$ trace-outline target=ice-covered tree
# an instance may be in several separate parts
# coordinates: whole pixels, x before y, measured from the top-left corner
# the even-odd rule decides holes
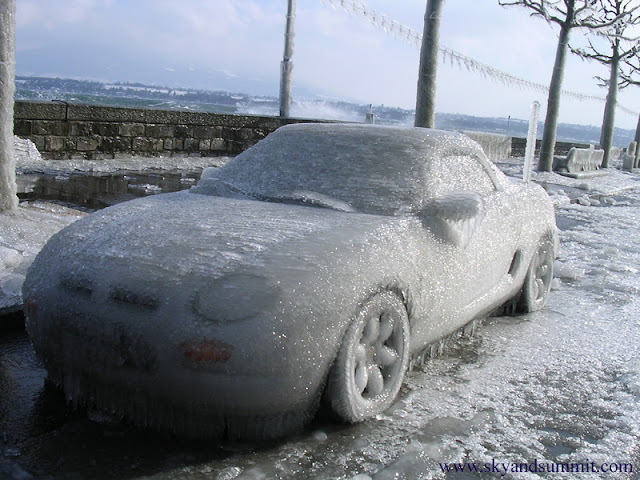
[[[435,108],[436,86],[437,68],[439,49],[439,31],[440,21],[444,0],[427,0],[421,49],[418,79],[415,120],[414,125],[418,127],[434,128],[435,124]]]
[[[0,0],[0,130],[0,212],[17,208],[18,200],[16,195],[17,189],[15,181],[15,164],[13,130],[13,117],[15,82],[15,0]]]
[[[569,40],[571,31],[576,28],[598,29],[613,25],[618,19],[606,21],[599,13],[596,5],[598,0],[498,0],[500,5],[525,7],[531,11],[531,16],[542,18],[548,22],[559,26],[559,34],[552,76],[550,83],[538,169],[542,171],[551,171],[555,146],[561,93],[567,54],[569,49]]]
[[[600,85],[608,88],[601,132],[600,143],[605,152],[603,162],[603,167],[608,168],[613,138],[617,97],[618,90],[629,85],[630,76],[621,76],[621,68],[624,62],[635,56],[638,50],[638,37],[630,36],[629,32],[634,25],[640,24],[640,13],[637,0],[598,0],[598,9],[601,13],[602,17],[607,23],[612,22],[609,27],[599,30],[597,39],[604,38],[604,45],[597,45],[595,41],[588,39],[588,46],[584,48],[572,48],[572,51],[584,59],[594,60],[609,67],[609,78],[595,77],[599,80]]]
[[[636,53],[624,59],[621,66],[620,73],[620,79],[619,88],[622,89],[628,86],[640,86],[640,51],[636,51]],[[636,151],[636,164],[640,156],[640,116],[639,114],[637,126],[634,138],[637,146]]]

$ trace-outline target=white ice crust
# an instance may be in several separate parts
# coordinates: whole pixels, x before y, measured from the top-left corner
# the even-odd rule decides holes
[[[377,292],[390,291],[404,302],[412,328],[410,347],[413,354],[517,296],[540,239],[556,236],[552,202],[538,185],[512,184],[486,158],[476,143],[461,135],[434,130],[317,124],[286,126],[218,170],[207,170],[193,190],[139,199],[97,212],[65,229],[50,240],[30,269],[24,288],[29,333],[53,380],[61,384],[72,401],[91,399],[101,407],[124,413],[139,423],[199,436],[218,436],[225,429],[237,435],[285,432],[305,420],[315,407],[346,329],[361,305]]]
[[[28,268],[38,253],[51,236],[66,226],[84,216],[86,214],[57,205],[44,203],[22,203],[16,211],[0,213],[0,313],[6,313],[19,309],[22,303],[21,289]]]

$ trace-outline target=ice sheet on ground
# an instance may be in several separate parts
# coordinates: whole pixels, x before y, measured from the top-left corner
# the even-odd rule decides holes
[[[22,304],[21,288],[27,270],[34,258],[51,236],[63,228],[86,215],[81,212],[58,205],[41,202],[23,202],[16,211],[0,213],[0,314],[16,309]]]
[[[543,186],[556,205],[572,201],[587,204],[595,203],[600,201],[610,204],[618,203],[614,196],[623,195],[628,191],[638,188],[640,179],[638,175],[621,170],[621,161],[614,160],[609,169],[602,169],[609,175],[585,179],[574,179],[552,172],[541,172],[534,169],[531,180]],[[495,162],[500,169],[515,181],[522,179],[524,159],[515,157]]]
[[[199,170],[209,166],[218,167],[224,165],[231,157],[227,156],[213,157],[181,157],[177,156],[167,157],[122,156],[111,159],[96,160],[76,159],[46,160],[42,158],[34,144],[30,141],[15,137],[16,153],[16,168],[19,173],[44,173],[48,174],[65,173],[110,173],[120,171],[186,171]]]

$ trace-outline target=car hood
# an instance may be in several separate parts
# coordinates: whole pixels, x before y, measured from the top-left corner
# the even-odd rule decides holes
[[[328,209],[217,197],[184,192],[178,192],[131,201],[97,212],[75,223],[52,238],[45,248],[47,254],[40,256],[51,260],[56,259],[64,265],[63,270],[76,272],[86,269],[122,270],[143,272],[145,281],[169,276],[176,280],[196,276],[221,276],[230,271],[236,271],[243,266],[259,266],[269,252],[284,243],[318,235],[321,231],[330,231],[353,224],[353,215],[368,217],[372,216],[339,212]],[[369,220],[379,224],[381,217]]]

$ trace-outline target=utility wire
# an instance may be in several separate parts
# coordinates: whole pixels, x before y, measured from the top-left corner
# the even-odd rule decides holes
[[[365,19],[381,30],[397,39],[404,40],[419,49],[422,41],[422,35],[410,28],[391,18],[372,9],[362,0],[319,0],[325,5],[329,4],[334,7],[338,6],[345,10],[348,14],[352,14]],[[549,93],[548,85],[528,80],[505,72],[441,45],[439,49],[443,62],[449,61],[451,65],[456,65],[460,68],[464,67],[467,71],[479,74],[503,85],[528,89],[537,91],[541,93]],[[607,102],[605,97],[566,90],[562,90],[562,95],[582,101],[590,101]],[[638,112],[633,111],[618,103],[617,108],[621,111],[630,115],[638,116]]]

